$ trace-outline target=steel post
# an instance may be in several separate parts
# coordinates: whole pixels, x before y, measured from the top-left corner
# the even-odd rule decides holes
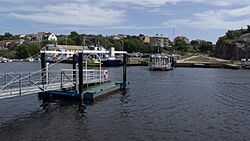
[[[76,83],[76,69],[77,57],[75,53],[73,56],[73,82]]]
[[[19,95],[21,95],[22,91],[22,86],[21,73],[19,75]]]
[[[42,74],[41,72],[42,78],[42,82],[43,88],[44,90],[45,80],[45,73],[46,63],[45,52],[42,52],[41,55],[41,66]]]
[[[62,70],[60,79],[61,85],[61,90],[63,87],[63,72]]]
[[[127,79],[126,81],[127,77],[126,79],[127,75],[127,67],[126,69],[127,63],[127,54],[123,54],[123,83],[126,83]]]
[[[83,89],[83,53],[81,53],[83,52],[79,53],[78,59],[79,73],[79,93],[80,95],[82,101],[83,99],[83,93],[82,95]]]
[[[46,63],[46,82],[44,83],[49,84],[49,63]]]

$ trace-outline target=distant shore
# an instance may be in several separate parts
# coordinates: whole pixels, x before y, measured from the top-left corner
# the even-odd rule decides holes
[[[249,69],[250,67],[250,63],[248,62],[244,62],[228,60],[217,58],[205,56],[201,56],[199,55],[197,56],[193,56],[178,60],[177,61],[175,65],[175,67],[183,67],[202,68],[216,68],[233,69]],[[128,66],[147,66],[149,61],[149,58],[129,58],[129,59],[127,63]],[[7,59],[9,60],[0,61],[0,63],[15,62],[30,62],[30,60],[18,59],[13,59],[15,60]],[[64,63],[71,63],[71,61],[67,61]]]

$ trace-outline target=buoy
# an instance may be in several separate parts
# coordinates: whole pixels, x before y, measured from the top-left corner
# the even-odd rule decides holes
[[[104,79],[107,80],[108,80],[108,70],[105,70],[104,73]]]

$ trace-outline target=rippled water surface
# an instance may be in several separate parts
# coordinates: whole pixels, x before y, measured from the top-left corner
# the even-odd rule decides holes
[[[37,94],[10,99],[5,99],[0,101],[0,140],[7,141],[17,140],[21,141],[38,140],[59,140],[63,141],[74,140],[106,141],[114,140],[121,141],[134,140],[138,141],[177,140],[183,141],[190,140],[250,140],[250,70],[244,70],[207,69],[181,68],[177,68],[173,71],[163,72],[156,72],[148,71],[146,67],[128,67],[128,73],[129,87],[127,91],[106,97],[92,105],[87,105],[83,113],[78,111],[78,104],[71,102],[59,100],[51,104],[44,110],[39,106],[43,103],[37,100]],[[122,67],[116,68],[109,68],[112,81],[116,81],[121,80]],[[21,66],[28,67],[32,70],[39,69],[40,64],[32,64],[26,63]],[[16,71],[23,71],[22,67],[18,67]],[[0,63],[1,72],[5,72]],[[61,65],[60,67],[71,67],[68,65]],[[9,67],[14,67],[16,66],[10,63]],[[6,67],[5,70],[9,71]]]

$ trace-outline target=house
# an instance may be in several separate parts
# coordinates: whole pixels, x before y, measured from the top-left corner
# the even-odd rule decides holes
[[[18,36],[20,37],[18,38],[22,38],[21,39],[26,37],[27,36],[23,34]]]
[[[39,41],[46,40],[53,41],[57,41],[57,38],[55,34],[48,32],[38,32],[36,35],[36,40]]]
[[[162,35],[156,34],[155,36],[151,37],[150,38],[150,44],[154,45],[152,46],[166,47],[170,47],[171,45],[171,40],[170,42],[169,38],[165,37]]]
[[[30,41],[36,41],[36,35],[33,33],[29,34],[26,34],[25,37]]]
[[[128,37],[126,36],[128,35],[123,34],[119,34],[117,35],[113,35],[109,36],[111,37],[115,40],[120,40]]]
[[[50,34],[48,38],[49,41],[57,41],[57,36],[54,34]]]
[[[142,35],[144,34],[139,34],[139,40],[143,42],[144,43],[150,43],[150,37],[148,36]]]
[[[189,39],[187,37],[183,36],[178,36],[174,39],[174,43],[179,40],[183,41],[187,44],[191,44],[189,43]]]

